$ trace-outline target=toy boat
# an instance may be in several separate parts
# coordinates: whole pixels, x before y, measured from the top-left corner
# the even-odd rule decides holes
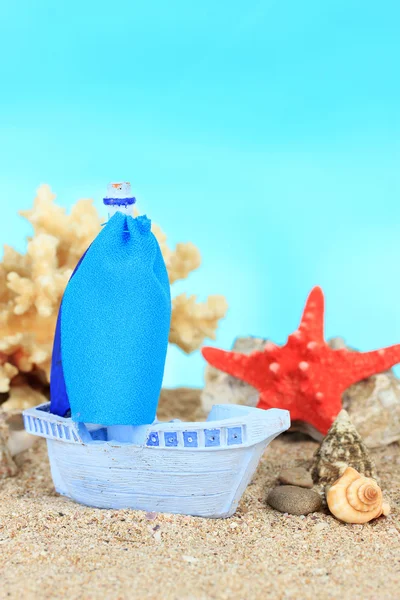
[[[276,436],[290,427],[289,411],[277,409],[264,410],[237,405],[218,405],[213,407],[206,422],[189,422],[174,421],[166,423],[156,421],[151,425],[130,428],[130,441],[124,442],[107,439],[114,434],[114,428],[90,426],[51,414],[48,403],[24,411],[25,429],[32,434],[46,438],[53,480],[57,492],[80,503],[100,508],[119,509],[125,508],[184,514],[213,518],[229,517],[233,514],[244,491],[251,479],[266,447]]]
[[[227,517],[233,514],[266,446],[280,433],[289,428],[290,420],[288,411],[273,409],[266,411],[248,407],[229,405],[214,406],[206,422],[187,423],[176,421],[161,423],[155,419],[162,381],[170,329],[171,305],[169,278],[159,245],[151,230],[151,222],[145,217],[133,217],[135,198],[131,196],[129,182],[109,185],[109,194],[104,200],[109,212],[109,221],[80,260],[66,288],[60,307],[54,340],[50,387],[50,402],[24,412],[25,426],[28,432],[46,438],[53,481],[58,492],[80,503],[101,508],[127,508],[187,514],[208,517]]]

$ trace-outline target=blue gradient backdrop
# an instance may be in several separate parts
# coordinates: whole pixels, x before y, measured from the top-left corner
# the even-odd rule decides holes
[[[218,333],[217,344],[227,348],[238,334],[267,336],[280,343],[296,328],[307,293],[314,284],[322,285],[327,296],[326,336],[343,335],[350,344],[364,350],[400,342],[399,296],[400,220],[399,177],[400,45],[398,32],[400,5],[397,1],[307,0],[227,2],[139,1],[130,0],[70,2],[7,0],[0,4],[0,166],[1,206],[0,241],[23,250],[29,227],[16,212],[31,205],[38,184],[47,182],[67,209],[80,197],[94,197],[99,208],[105,186],[109,180],[130,179],[143,211],[164,228],[172,244],[189,239],[199,246],[204,260],[201,269],[173,287],[173,293],[225,294],[231,307]],[[199,353],[188,358],[175,348],[170,349],[165,380],[167,386],[202,383],[203,362]]]

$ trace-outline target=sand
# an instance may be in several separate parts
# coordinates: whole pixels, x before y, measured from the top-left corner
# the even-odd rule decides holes
[[[253,482],[246,491],[235,515],[231,519],[217,521],[177,515],[148,514],[138,511],[98,510],[79,505],[55,494],[50,475],[45,442],[40,439],[36,446],[16,458],[21,471],[16,477],[0,482],[0,598],[137,599],[240,599],[329,598],[400,599],[400,445],[394,444],[373,453],[386,495],[393,507],[392,515],[363,526],[342,524],[328,514],[318,513],[304,517],[286,516],[265,505],[266,493],[274,485],[281,467],[307,465],[317,447],[316,443],[297,434],[288,434],[274,441],[266,451]],[[186,391],[185,401],[180,403],[179,416],[183,418],[199,414],[198,395]],[[165,417],[178,416],[173,394],[164,395],[160,413]]]

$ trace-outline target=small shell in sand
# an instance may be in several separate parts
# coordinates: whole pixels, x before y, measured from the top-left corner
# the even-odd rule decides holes
[[[360,475],[353,467],[348,467],[343,474],[328,490],[326,496],[329,509],[336,518],[347,523],[362,524],[370,521],[382,515],[387,516],[390,512],[390,507],[388,503],[383,502],[382,491],[374,479]]]

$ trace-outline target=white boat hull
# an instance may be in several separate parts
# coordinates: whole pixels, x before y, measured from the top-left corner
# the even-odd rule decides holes
[[[233,514],[244,491],[251,479],[266,447],[275,437],[290,426],[289,412],[276,409],[265,411],[248,407],[230,406],[214,407],[206,423],[158,422],[140,429],[141,443],[127,443],[92,439],[89,427],[49,414],[47,404],[24,412],[25,426],[29,432],[46,437],[53,481],[58,492],[80,503],[99,508],[118,509],[127,508],[158,512],[186,514],[212,518],[228,517]]]

